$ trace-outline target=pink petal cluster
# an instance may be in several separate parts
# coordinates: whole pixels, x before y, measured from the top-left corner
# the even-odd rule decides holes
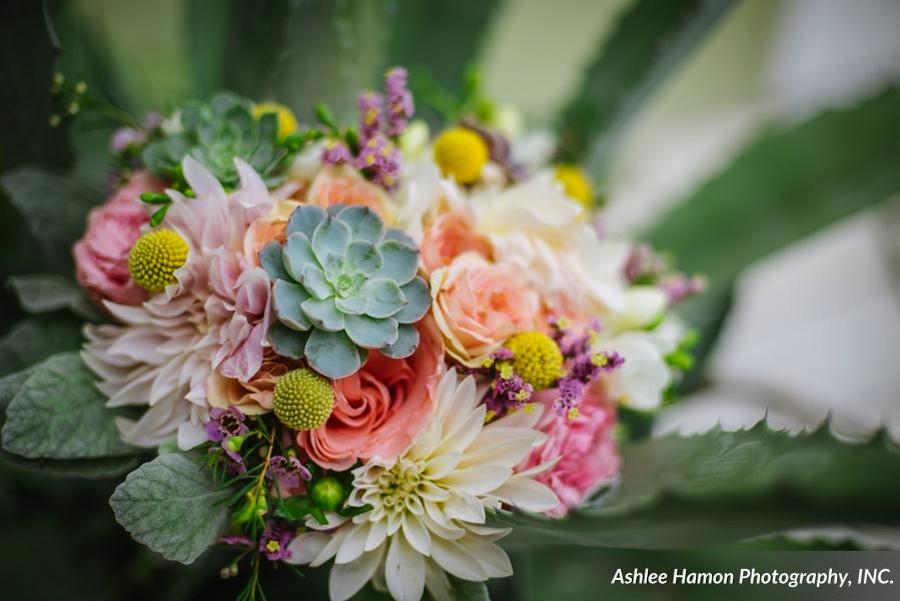
[[[550,463],[552,466],[535,477],[537,481],[543,483],[556,493],[560,500],[559,506],[547,512],[549,516],[560,517],[565,516],[569,510],[582,504],[588,496],[613,478],[618,471],[620,459],[613,434],[616,418],[614,407],[605,397],[601,386],[595,385],[588,390],[579,406],[580,414],[574,421],[557,415],[550,408],[556,395],[554,391],[544,391],[535,395],[535,400],[548,405],[538,429],[548,435],[546,442],[534,449],[528,459],[519,466],[520,472]]]
[[[366,363],[356,374],[334,381],[336,402],[331,416],[324,426],[310,432],[299,432],[297,442],[318,465],[335,470],[347,470],[359,459],[366,460],[376,456],[383,460],[393,459],[407,448],[422,429],[432,412],[432,391],[444,369],[441,337],[429,316],[417,325],[421,341],[415,353],[408,359],[392,359],[372,350]]]
[[[146,293],[132,281],[128,269],[128,255],[132,246],[141,233],[141,229],[149,220],[149,215],[139,197],[142,192],[161,192],[165,185],[145,171],[137,171],[125,185],[120,188],[101,206],[91,211],[86,232],[73,248],[77,279],[97,304],[107,301],[125,305],[138,305],[146,299]]]

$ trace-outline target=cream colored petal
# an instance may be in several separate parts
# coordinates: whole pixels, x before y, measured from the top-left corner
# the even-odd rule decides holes
[[[363,554],[356,560],[347,564],[336,564],[332,567],[329,579],[329,594],[332,601],[344,601],[351,598],[358,593],[373,576],[382,562],[384,554],[384,545],[374,550]]]
[[[389,591],[396,601],[419,601],[424,591],[425,579],[425,572],[424,557],[409,545],[404,536],[396,536],[391,539],[385,562],[385,577]]]

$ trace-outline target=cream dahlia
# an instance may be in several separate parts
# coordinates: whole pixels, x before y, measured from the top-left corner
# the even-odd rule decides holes
[[[372,509],[345,522],[336,521],[332,532],[314,531],[302,534],[291,543],[291,563],[319,565],[334,557],[329,586],[332,600],[349,599],[371,579],[384,583],[392,596],[399,601],[420,599],[426,587],[435,599],[453,599],[448,573],[471,582],[512,575],[512,568],[507,554],[493,542],[509,531],[485,526],[486,509],[507,505],[538,513],[557,507],[558,499],[550,489],[513,469],[546,437],[534,429],[541,411],[515,413],[485,425],[486,406],[479,404],[474,378],[468,377],[459,383],[454,369],[443,376],[435,395],[434,418],[406,452],[390,462],[375,458],[353,471],[354,478],[348,504],[353,507],[372,505]]]

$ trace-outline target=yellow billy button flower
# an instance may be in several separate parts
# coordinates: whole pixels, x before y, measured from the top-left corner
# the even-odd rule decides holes
[[[273,407],[277,418],[286,426],[294,430],[303,431],[313,430],[325,424],[332,412],[335,399],[332,383],[326,378],[308,368],[299,368],[286,373],[276,384],[273,394]]]
[[[163,229],[150,231],[144,234],[134,243],[129,254],[128,263],[129,272],[133,280],[141,287],[153,293],[158,293],[164,291],[167,285],[176,283],[175,272],[184,265],[187,259],[189,248],[184,239],[174,231]]]
[[[525,382],[531,385],[535,391],[548,388],[562,375],[563,356],[555,341],[542,332],[533,331],[519,334],[511,337],[504,346],[514,353],[511,362],[514,372]]]
[[[281,104],[273,102],[262,102],[264,103],[255,104],[253,108],[253,114],[255,118],[260,119],[264,114],[272,113],[276,115],[278,124],[278,138],[282,139],[294,133],[298,130],[298,124],[295,116],[290,109]]]
[[[573,165],[558,165],[555,170],[555,176],[558,182],[562,183],[566,194],[581,204],[586,208],[591,208],[594,201],[594,192],[592,183],[589,178],[580,167]]]
[[[434,160],[445,176],[452,177],[461,184],[470,184],[475,182],[480,178],[482,169],[489,160],[489,152],[485,141],[474,131],[461,127],[457,127],[446,131],[439,135],[434,144]]]

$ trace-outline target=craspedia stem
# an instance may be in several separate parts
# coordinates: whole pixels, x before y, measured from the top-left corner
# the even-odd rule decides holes
[[[128,264],[129,272],[132,278],[138,285],[152,293],[158,293],[164,291],[167,286],[176,282],[175,272],[186,263],[189,248],[183,237],[171,230],[162,229],[150,231],[142,235],[134,244],[129,254]]]
[[[299,368],[286,373],[276,384],[273,394],[273,407],[276,416],[282,424],[294,430],[303,431],[313,430],[325,424],[332,412],[335,400],[334,390],[331,381],[308,368]]]

